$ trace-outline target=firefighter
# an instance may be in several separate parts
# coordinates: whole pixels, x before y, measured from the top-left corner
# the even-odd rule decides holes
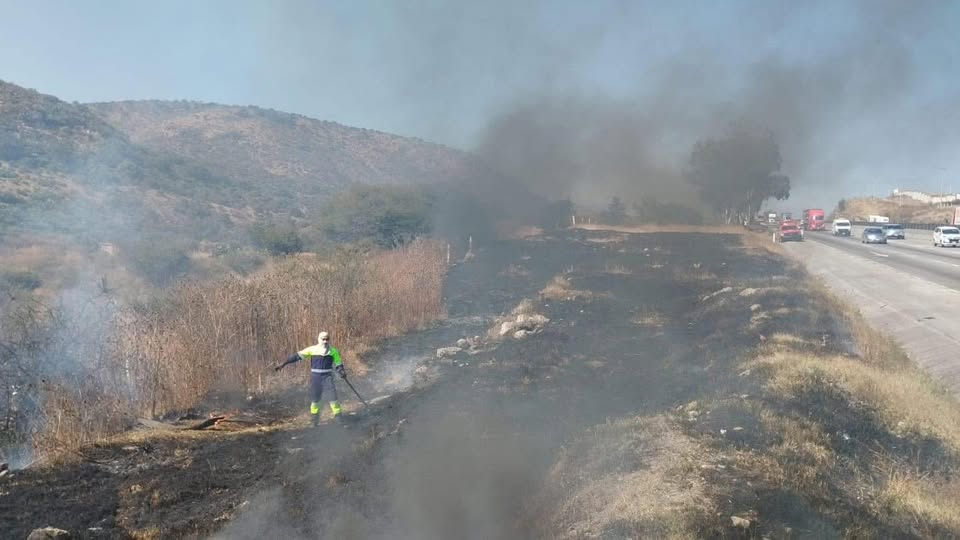
[[[309,360],[311,370],[310,409],[311,419],[314,426],[319,424],[321,398],[326,394],[335,421],[340,422],[341,407],[337,399],[337,393],[333,375],[334,370],[342,378],[346,379],[346,373],[338,350],[330,345],[329,332],[323,331],[318,334],[318,344],[311,346],[291,355],[284,363],[274,367],[279,373],[286,365],[296,363],[302,360]]]

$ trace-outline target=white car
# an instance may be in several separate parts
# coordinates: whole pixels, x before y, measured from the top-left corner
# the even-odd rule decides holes
[[[834,236],[851,236],[851,225],[850,221],[846,219],[839,218],[832,221],[832,232]]]
[[[956,226],[939,226],[934,230],[933,239],[933,245],[942,247],[946,246],[955,247],[960,246],[960,229]]]

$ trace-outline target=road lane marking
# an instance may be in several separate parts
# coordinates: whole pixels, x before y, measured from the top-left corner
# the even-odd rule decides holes
[[[871,251],[872,254],[877,256],[886,258],[890,256],[887,254],[883,254]]]

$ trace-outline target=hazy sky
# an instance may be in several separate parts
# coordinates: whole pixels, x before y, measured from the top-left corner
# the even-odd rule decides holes
[[[565,97],[628,108],[640,119],[656,117],[655,142],[678,167],[693,141],[739,119],[766,124],[782,142],[785,172],[795,179],[796,195],[825,206],[846,193],[881,192],[896,187],[960,187],[960,1],[879,0],[858,2],[690,1],[671,2],[609,1],[284,1],[101,1],[0,0],[0,78],[72,101],[104,101],[126,99],[183,99],[263,106],[337,122],[418,137],[466,149],[478,144],[490,120],[517,105]]]

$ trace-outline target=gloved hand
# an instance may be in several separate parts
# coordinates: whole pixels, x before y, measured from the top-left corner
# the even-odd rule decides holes
[[[283,368],[285,366],[281,365],[278,365],[274,367],[275,372],[280,372]]]
[[[340,377],[345,379],[346,377],[346,372],[344,367],[342,364],[335,367],[336,370]]]

